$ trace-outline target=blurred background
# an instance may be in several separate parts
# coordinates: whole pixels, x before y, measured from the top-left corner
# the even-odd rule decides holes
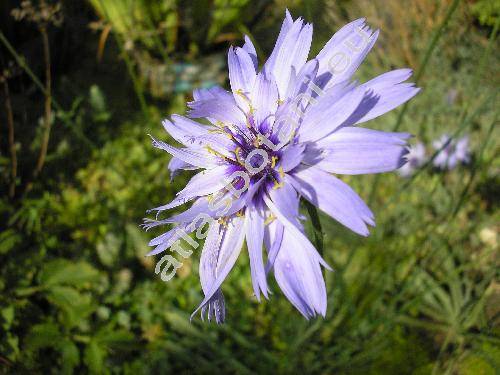
[[[192,0],[149,0],[25,1],[0,1],[0,373],[216,373],[409,374],[497,374],[500,370],[499,198],[498,93],[500,74],[497,36],[500,2],[495,0],[375,0]],[[306,321],[288,302],[272,279],[272,299],[258,304],[252,292],[248,259],[244,252],[223,287],[228,310],[226,325],[217,326],[188,318],[202,298],[198,275],[198,253],[187,259],[172,281],[164,283],[153,270],[160,257],[146,257],[148,240],[160,232],[144,233],[139,227],[146,210],[168,202],[187,180],[190,173],[183,173],[171,184],[166,166],[170,156],[152,148],[148,134],[169,141],[159,122],[172,113],[184,113],[193,88],[227,85],[226,55],[229,45],[240,44],[245,33],[255,42],[261,65],[272,49],[286,9],[315,24],[311,58],[337,30],[351,20],[364,16],[372,27],[382,29],[378,41],[356,76],[363,81],[394,68],[411,67],[422,92],[407,105],[370,123],[371,128],[412,132],[411,144],[424,143],[427,159],[406,178],[397,173],[374,176],[352,176],[344,179],[370,204],[378,223],[367,239],[355,235],[321,214],[325,258],[336,271],[326,273],[329,304],[327,317]],[[438,151],[432,143],[446,133],[455,140],[467,136],[470,159],[452,168],[438,169],[432,165]]]

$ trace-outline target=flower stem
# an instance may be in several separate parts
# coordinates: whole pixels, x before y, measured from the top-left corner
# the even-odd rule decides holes
[[[11,180],[9,186],[9,197],[12,198],[15,196],[16,181],[17,173],[17,159],[15,143],[15,135],[13,115],[11,102],[9,88],[6,76],[4,82],[5,105],[7,117],[8,133],[8,138],[9,148],[11,159]]]
[[[306,200],[303,200],[311,220],[314,231],[315,245],[320,255],[323,256],[323,233],[321,224],[318,212],[315,206]]]
[[[47,153],[50,136],[52,121],[52,112],[51,103],[52,99],[51,90],[51,73],[50,50],[49,42],[46,28],[41,26],[40,31],[42,35],[45,67],[45,102],[44,106],[45,110],[44,131],[39,154],[33,178],[36,178],[40,173],[44,165]]]

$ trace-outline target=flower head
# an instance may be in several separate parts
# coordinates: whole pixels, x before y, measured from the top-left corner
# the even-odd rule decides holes
[[[425,147],[423,143],[419,142],[420,143],[408,147],[408,151],[405,157],[406,161],[407,161],[398,171],[401,176],[406,177],[412,175],[414,171],[424,164],[426,159],[425,152]]]
[[[327,301],[326,290],[321,267],[330,268],[307,238],[299,214],[299,200],[301,196],[356,233],[367,237],[369,225],[374,226],[374,216],[362,199],[345,183],[333,174],[351,175],[392,171],[403,165],[408,134],[383,132],[356,126],[391,110],[413,97],[420,90],[412,84],[403,82],[411,76],[411,69],[402,69],[388,72],[362,84],[352,81],[352,76],[373,46],[378,36],[362,19],[351,22],[336,33],[314,59],[308,60],[313,28],[301,19],[293,20],[288,10],[273,51],[260,71],[254,46],[247,36],[242,47],[230,48],[228,55],[229,76],[231,93],[219,87],[194,91],[188,118],[176,115],[163,122],[164,129],[183,147],[177,148],[153,138],[153,145],[173,155],[169,167],[172,173],[184,168],[199,171],[169,204],[153,209],[159,213],[192,201],[192,207],[165,220],[149,220],[144,224],[147,229],[159,225],[175,225],[172,229],[152,240],[149,245],[156,247],[149,255],[160,253],[171,247],[183,256],[190,253],[175,244],[187,233],[196,231],[196,237],[206,239],[201,253],[199,272],[204,298],[195,313],[201,309],[202,316],[222,322],[225,316],[224,298],[221,289],[222,283],[234,265],[245,240],[249,254],[253,289],[257,299],[269,297],[267,275],[272,271],[280,288],[293,305],[307,318],[326,314]],[[193,118],[208,119],[209,126],[198,123]],[[211,225],[203,232],[205,222]]]
[[[450,170],[456,167],[457,164],[462,163],[468,163],[470,159],[469,142],[468,136],[465,136],[459,139],[452,139],[449,135],[445,134],[433,142],[433,145],[436,150],[440,150],[434,160],[434,166],[443,170]]]

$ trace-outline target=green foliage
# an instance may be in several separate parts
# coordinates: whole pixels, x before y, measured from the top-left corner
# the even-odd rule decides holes
[[[500,2],[493,0],[480,0],[475,2],[471,6],[472,13],[477,17],[482,25],[493,26],[498,22],[500,15]]]
[[[409,105],[400,127],[428,145],[444,132],[453,133],[459,128],[470,135],[473,157],[471,163],[448,172],[438,172],[428,165],[410,180],[394,174],[381,175],[371,206],[378,222],[368,238],[360,238],[309,206],[303,208],[309,234],[335,271],[325,273],[329,306],[326,318],[306,321],[293,309],[270,276],[271,299],[258,304],[253,296],[248,257],[243,254],[223,286],[228,310],[227,325],[220,326],[189,319],[189,314],[202,299],[198,278],[199,251],[184,261],[175,278],[166,284],[153,272],[158,258],[146,257],[148,241],[162,229],[145,233],[138,227],[147,209],[167,202],[185,185],[190,173],[183,173],[170,183],[166,166],[170,157],[152,147],[147,133],[166,139],[158,118],[184,111],[186,96],[169,94],[164,101],[153,101],[154,92],[142,85],[148,117],[134,103],[132,85],[125,80],[127,72],[118,59],[95,65],[95,43],[84,52],[89,58],[65,77],[55,77],[54,93],[64,105],[56,109],[46,168],[31,190],[23,193],[39,143],[34,128],[40,115],[39,98],[34,94],[14,97],[16,130],[20,161],[18,192],[13,199],[6,194],[10,165],[9,155],[0,147],[0,344],[0,373],[200,373],[429,374],[433,373],[495,374],[500,366],[498,259],[498,139],[496,98],[497,54],[491,53],[482,70],[474,63],[484,52],[488,36],[467,21],[466,9],[459,7],[439,41],[420,83],[425,89]],[[91,0],[92,5],[122,41],[128,38],[155,58],[167,54],[202,66],[217,63],[207,58],[222,49],[217,44],[229,33],[240,33],[248,26],[274,40],[275,14],[283,15],[282,1],[269,2],[257,23],[246,23],[258,6],[246,0],[177,2]],[[394,46],[368,58],[359,76],[372,77],[401,59]],[[323,33],[330,34],[334,31],[329,19],[307,2],[296,1],[286,4],[311,14]],[[366,200],[375,182],[373,176],[342,177]],[[398,121],[398,112],[384,115],[369,126],[389,131]],[[412,43],[411,52],[421,58],[429,38]],[[381,30],[381,44],[387,43],[384,35],[394,30]],[[23,122],[25,108],[30,108],[27,124]],[[417,31],[422,27],[417,21],[410,28]],[[457,35],[469,35],[457,43]]]

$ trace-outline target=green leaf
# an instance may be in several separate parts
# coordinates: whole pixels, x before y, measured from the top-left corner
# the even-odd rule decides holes
[[[7,330],[9,329],[14,319],[15,314],[15,310],[13,305],[9,305],[9,306],[4,308],[0,311],[0,315],[4,321],[2,326]]]
[[[65,326],[70,327],[77,325],[84,319],[93,312],[95,306],[92,302],[90,295],[81,293],[72,287],[64,286],[54,286],[47,292],[47,299],[62,310],[63,314],[63,322]]]
[[[90,87],[89,96],[89,100],[91,107],[94,121],[99,122],[104,122],[108,120],[112,115],[107,111],[107,107],[105,97],[103,93],[99,87],[95,84]]]
[[[61,334],[57,325],[53,323],[44,323],[33,326],[26,339],[25,343],[26,349],[31,351],[35,351],[41,348],[53,347],[55,342],[56,342],[61,338]]]
[[[130,344],[134,341],[134,335],[126,330],[121,330],[111,329],[110,327],[106,327],[98,332],[95,337],[95,338],[103,348],[119,349],[126,350],[131,348]]]
[[[40,274],[40,283],[47,287],[64,284],[67,285],[78,286],[84,283],[97,280],[99,275],[98,271],[89,264],[83,261],[73,262],[63,259],[56,259],[46,264]]]
[[[106,353],[105,349],[101,346],[99,344],[96,340],[92,340],[85,349],[84,356],[84,362],[87,366],[91,374],[103,374],[103,366]]]
[[[108,233],[102,241],[98,242],[96,248],[99,259],[103,265],[110,267],[115,263],[119,255],[122,244],[122,240],[112,233]]]
[[[61,369],[63,374],[72,374],[75,367],[79,365],[80,360],[80,356],[78,348],[73,342],[67,339],[65,339],[59,342],[59,350],[61,354],[62,360],[62,365]]]
[[[0,255],[6,254],[7,253],[15,247],[22,239],[20,235],[13,230],[9,229],[2,232],[0,232]]]

